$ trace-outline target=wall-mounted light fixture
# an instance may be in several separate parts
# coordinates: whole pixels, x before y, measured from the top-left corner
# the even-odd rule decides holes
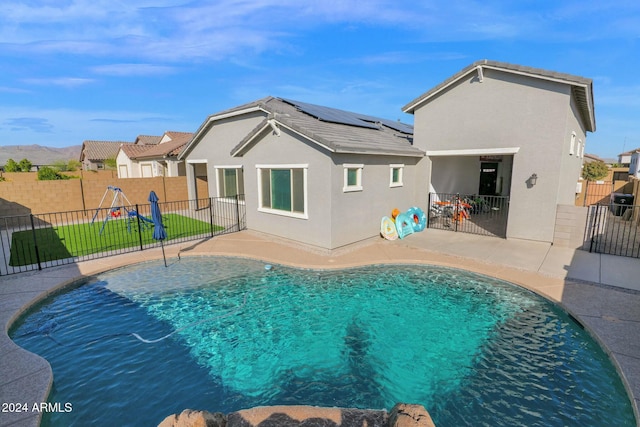
[[[535,186],[537,182],[538,177],[536,173],[533,173],[529,179],[530,184],[531,186]]]

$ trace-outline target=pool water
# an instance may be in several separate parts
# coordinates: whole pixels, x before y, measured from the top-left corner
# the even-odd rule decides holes
[[[466,425],[522,426],[635,426],[633,411],[623,385],[608,357],[586,332],[561,309],[529,291],[498,280],[459,270],[429,266],[371,266],[335,271],[295,269],[277,265],[267,270],[264,263],[232,257],[186,258],[165,268],[161,262],[144,263],[102,274],[82,286],[50,298],[22,318],[9,333],[18,344],[46,358],[53,366],[54,382],[50,402],[72,403],[73,412],[48,414],[42,424],[55,426],[116,424],[121,425],[157,425],[165,416],[190,408],[226,412],[260,405],[293,404],[388,409],[398,402],[424,404],[438,427]]]

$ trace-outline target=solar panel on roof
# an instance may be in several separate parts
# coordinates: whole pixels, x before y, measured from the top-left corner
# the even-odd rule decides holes
[[[389,120],[385,119],[380,119],[381,123],[386,126],[390,128],[406,134],[413,134],[413,126],[408,124],[403,123],[398,121]]]
[[[406,134],[413,134],[413,126],[397,121],[390,120],[366,115],[357,115],[360,119],[365,121],[382,123],[384,125],[390,128]]]
[[[285,99],[281,100],[294,106],[303,112],[319,119],[320,120],[333,123],[343,124],[366,128],[378,129],[378,126],[373,123],[370,123],[359,118],[358,114],[342,110],[296,101]]]

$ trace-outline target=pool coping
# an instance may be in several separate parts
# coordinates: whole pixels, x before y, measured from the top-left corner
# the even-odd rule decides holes
[[[614,363],[627,389],[639,427],[640,385],[640,293],[622,272],[640,271],[640,259],[620,260],[534,242],[489,238],[428,230],[403,240],[391,241],[371,239],[333,251],[316,248],[252,231],[245,231],[197,241],[165,246],[169,265],[184,256],[203,256],[218,255],[250,258],[268,263],[307,268],[342,268],[376,264],[427,264],[458,268],[498,278],[529,289],[560,305],[579,321],[603,347]],[[42,414],[33,410],[33,404],[45,403],[53,381],[51,368],[46,360],[19,347],[8,336],[9,327],[28,309],[50,295],[83,279],[108,270],[132,264],[162,258],[162,251],[157,249],[121,255],[2,278],[0,286],[0,320],[6,326],[0,335],[0,403],[27,403],[28,412],[0,413],[0,426],[38,426]],[[621,287],[630,282],[629,289]]]

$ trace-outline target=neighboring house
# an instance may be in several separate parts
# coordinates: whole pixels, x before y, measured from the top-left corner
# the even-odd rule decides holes
[[[553,242],[557,205],[574,205],[577,181],[580,177],[587,133],[596,129],[592,84],[591,79],[545,70],[486,60],[481,60],[470,65],[403,107],[403,111],[414,114],[414,146],[426,151],[428,159],[424,162],[428,181],[434,191],[443,193],[482,194],[510,196],[506,237],[548,242]]]
[[[403,111],[414,115],[415,129],[401,123],[290,100],[269,97],[212,115],[205,120],[178,159],[186,159],[189,197],[230,197],[238,193],[245,193],[247,228],[325,248],[332,249],[378,235],[381,217],[390,214],[393,208],[405,209],[416,205],[426,211],[430,192],[493,195],[509,198],[506,237],[553,242],[557,205],[574,205],[577,181],[581,173],[587,132],[595,131],[592,81],[582,77],[485,60],[472,64],[406,105]],[[197,180],[202,177],[209,182],[208,194],[198,194]]]
[[[634,151],[631,155],[629,169],[628,173],[637,179],[640,179],[640,149]]]
[[[101,141],[87,140],[83,142],[79,159],[82,164],[83,170],[100,170],[105,169],[105,161],[108,159],[115,159],[121,146],[132,145],[134,144],[130,142],[116,141]]]
[[[142,135],[137,138],[135,144],[123,146],[117,155],[118,178],[144,178],[160,176],[172,177],[185,175],[184,162],[176,158],[184,146],[191,140],[193,133],[168,131],[162,136],[146,136]]]
[[[611,160],[607,160],[593,154],[589,154],[585,153],[583,163],[602,162],[608,165],[610,167],[612,163]]]
[[[200,127],[179,158],[186,160],[189,198],[215,197],[232,198],[237,194],[245,194],[247,228],[324,248],[333,249],[377,235],[380,229],[380,218],[391,213],[394,207],[406,208],[415,204],[414,190],[419,184],[416,165],[424,156],[424,152],[412,146],[412,127],[402,123],[280,98],[267,97],[263,99],[209,116]],[[208,181],[208,194],[197,194],[196,180],[200,176]]]
[[[631,161],[631,158],[634,153],[640,151],[640,147],[638,147],[638,148],[618,154],[618,162],[620,165],[625,167],[630,165]]]

